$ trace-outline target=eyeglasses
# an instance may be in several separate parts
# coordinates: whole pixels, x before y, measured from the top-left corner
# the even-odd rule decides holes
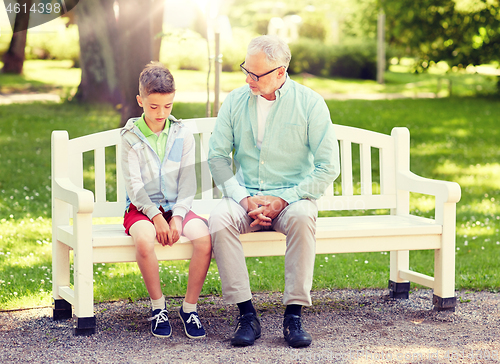
[[[257,75],[249,71],[243,67],[243,64],[246,62],[242,62],[240,65],[240,67],[242,71],[245,75],[246,76],[250,75],[251,78],[256,82],[258,82],[260,78],[269,74],[282,67],[286,67],[284,66],[280,66],[270,71],[260,75]]]

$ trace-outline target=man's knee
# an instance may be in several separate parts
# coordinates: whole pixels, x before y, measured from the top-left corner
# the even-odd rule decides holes
[[[233,230],[238,230],[238,220],[242,218],[240,209],[241,208],[237,203],[230,199],[223,199],[215,208],[210,214],[209,221],[209,229],[213,240],[216,233],[227,231],[228,229]]]
[[[233,225],[233,220],[231,215],[228,211],[224,209],[220,209],[216,208],[210,213],[209,222],[209,230],[212,235],[217,233]]]
[[[310,228],[315,229],[318,212],[316,205],[314,202],[307,200],[300,200],[290,205],[288,211],[286,211],[288,222],[289,227],[305,228]]]

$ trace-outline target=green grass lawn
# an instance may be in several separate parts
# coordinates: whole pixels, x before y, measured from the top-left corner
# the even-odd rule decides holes
[[[333,122],[388,133],[396,126],[408,126],[411,134],[411,170],[419,175],[458,182],[462,188],[462,198],[457,207],[456,289],[499,290],[500,278],[497,267],[500,250],[499,222],[500,160],[500,138],[497,119],[500,114],[500,104],[497,99],[484,97],[454,97],[436,99],[369,101],[357,100],[328,102]],[[71,138],[119,126],[119,115],[112,107],[79,105],[74,103],[48,104],[0,105],[0,309],[49,305],[51,301],[50,135],[52,130],[67,129]],[[389,271],[389,253],[317,255],[313,289],[344,288],[387,287]],[[95,264],[95,300],[100,301],[127,298],[136,299],[148,296],[136,264]],[[247,258],[253,291],[282,290],[284,286],[283,274],[284,262],[282,257]],[[161,278],[166,296],[184,296],[188,261],[161,262]],[[433,274],[433,258],[431,252],[413,252],[410,257],[410,267],[424,273]],[[204,115],[204,104],[178,104],[174,106],[174,116],[185,118]],[[432,199],[412,194],[412,212],[424,216],[433,216]],[[220,284],[216,265],[213,261],[202,294],[220,293]]]
[[[385,84],[379,84],[372,80],[335,79],[318,77],[305,78],[300,75],[294,75],[290,77],[325,95],[334,94],[368,94],[397,93],[412,97],[417,94],[424,93],[432,93],[441,96],[449,96],[449,85],[451,81],[452,96],[473,96],[479,94],[494,93],[496,89],[497,77],[489,75],[467,72],[463,70],[445,73],[442,69],[435,67],[429,73],[417,74],[408,72],[409,67],[402,65],[392,65],[385,74]],[[56,92],[65,98],[75,94],[80,81],[81,69],[72,67],[73,61],[47,60],[29,60],[25,62],[23,75],[14,75],[0,74],[0,93],[23,92]],[[207,73],[201,71],[179,70],[172,70],[178,92],[195,91],[206,91]],[[239,72],[222,72],[221,77],[221,91],[228,92],[246,83],[243,74]],[[213,90],[215,75],[212,70],[210,77],[210,89]]]

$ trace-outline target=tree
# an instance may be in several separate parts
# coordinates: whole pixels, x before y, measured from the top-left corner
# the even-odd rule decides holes
[[[121,96],[119,90],[119,75],[117,67],[118,59],[116,39],[118,35],[113,7],[114,0],[87,0],[82,2],[75,8],[75,16],[79,30],[80,52],[80,64],[82,71],[81,82],[76,95],[76,99],[83,102],[109,102],[115,104],[121,103]]]
[[[159,49],[158,44],[153,52],[153,45],[157,29],[162,24],[163,18],[157,12],[163,13],[162,7],[158,0],[117,0],[118,8],[114,7],[114,0],[85,0],[76,8],[77,12],[76,16],[80,34],[82,79],[76,96],[77,100],[84,102],[109,102],[121,107],[122,116],[120,125],[124,125],[128,118],[140,115],[142,111],[136,101],[139,74],[146,64],[155,59],[159,59]]]
[[[400,50],[400,54],[418,57],[421,69],[427,68],[431,62],[447,61],[450,66],[463,65],[461,66],[476,65],[500,59],[500,0],[466,0],[459,2],[452,0],[424,0],[416,2],[411,0],[385,0],[381,3],[386,13],[386,25],[389,45]]]
[[[64,16],[75,7],[79,0],[65,0],[62,7],[59,3],[53,5],[51,0],[18,0],[16,1],[5,2],[7,13],[12,27],[13,33],[10,45],[8,50],[3,57],[4,66],[2,70],[5,73],[10,73],[21,74],[23,69],[25,56],[26,38],[28,29],[50,21],[60,16]]]
[[[2,69],[3,73],[21,74],[23,69],[25,55],[26,37],[29,24],[30,12],[19,11],[16,15],[14,24],[12,37],[8,51],[4,54],[3,59],[4,65]],[[19,0],[20,7],[30,9],[31,5],[31,0]]]

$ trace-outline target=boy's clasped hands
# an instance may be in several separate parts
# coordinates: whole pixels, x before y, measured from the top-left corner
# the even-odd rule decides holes
[[[152,220],[156,230],[156,236],[159,243],[163,246],[171,246],[178,241],[182,233],[182,217],[178,216],[174,216],[170,219],[170,223],[166,221],[162,214],[157,214],[159,215],[154,216]]]

